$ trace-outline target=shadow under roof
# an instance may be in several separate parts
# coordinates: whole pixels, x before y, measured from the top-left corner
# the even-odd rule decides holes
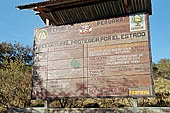
[[[72,24],[77,23],[103,19],[121,16],[138,13],[147,13],[151,15],[152,13],[151,0],[49,0],[51,1],[46,1],[42,2],[29,4],[25,5],[17,6],[17,8],[21,10],[26,9],[30,9],[35,11],[41,18],[45,23],[47,18],[49,20],[51,25],[61,25]]]

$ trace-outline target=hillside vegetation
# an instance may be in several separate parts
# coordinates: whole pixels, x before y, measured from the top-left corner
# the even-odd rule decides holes
[[[30,94],[31,84],[31,74],[33,58],[32,49],[28,46],[23,46],[18,43],[13,44],[4,42],[0,43],[0,87],[0,112],[6,112],[6,110],[12,107],[24,107],[39,106],[43,106],[43,101],[31,101],[30,98],[31,92]],[[153,63],[154,78],[155,86],[156,97],[154,98],[147,98],[143,99],[143,98],[138,99],[138,106],[169,106],[170,108],[170,59],[162,59],[157,63]],[[108,98],[103,99],[99,98],[91,99],[74,98],[74,99],[70,98],[68,99],[62,99],[55,101],[51,102],[51,106],[56,107],[67,107],[71,108],[74,107],[80,108],[85,107],[90,103],[97,103],[98,107],[107,108],[117,107],[132,106],[132,99],[130,98],[123,99],[121,98]]]

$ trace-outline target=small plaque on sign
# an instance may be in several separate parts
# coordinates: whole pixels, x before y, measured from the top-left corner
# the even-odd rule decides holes
[[[131,32],[135,31],[139,31],[144,30],[146,29],[145,24],[145,18],[144,14],[136,14],[138,15],[133,15],[129,16],[130,20],[130,30]]]
[[[151,95],[150,92],[150,88],[148,87],[143,88],[139,87],[141,88],[129,88],[129,96],[141,96],[146,95],[150,96]]]

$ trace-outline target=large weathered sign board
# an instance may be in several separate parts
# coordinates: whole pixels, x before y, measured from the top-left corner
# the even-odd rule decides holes
[[[66,97],[145,97],[154,96],[152,75],[151,60],[148,15],[146,14],[140,14],[134,15],[89,22],[71,25],[53,26],[35,29],[34,50],[33,84],[32,93],[32,98],[44,99],[48,98],[52,99]]]

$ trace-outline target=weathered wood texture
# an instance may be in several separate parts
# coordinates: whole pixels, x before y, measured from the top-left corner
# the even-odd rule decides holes
[[[34,47],[35,51],[34,64],[33,84],[32,97],[35,98],[50,98],[54,99],[60,97],[96,97],[123,96],[128,97],[153,96],[151,64],[150,47],[149,36],[148,15],[144,14],[129,16],[109,19],[78,24],[62,26],[52,26],[43,28],[35,29],[35,42]]]

